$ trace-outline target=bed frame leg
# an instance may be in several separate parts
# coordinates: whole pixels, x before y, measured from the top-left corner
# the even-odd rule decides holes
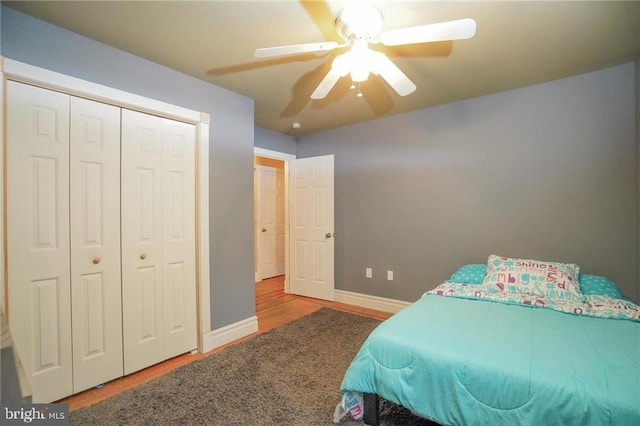
[[[373,426],[379,426],[380,421],[379,418],[379,398],[377,394],[365,393],[364,396],[364,411],[363,420],[366,425]]]

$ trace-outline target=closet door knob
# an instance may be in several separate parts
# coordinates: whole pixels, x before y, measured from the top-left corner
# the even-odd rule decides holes
[[[268,231],[267,230],[266,228],[262,228],[262,230],[260,230],[264,233]]]
[[[99,257],[95,257],[92,262],[97,265],[98,264],[101,262],[101,258]]]
[[[146,253],[142,253],[141,255],[140,253],[140,259],[142,260],[146,259],[147,255]]]

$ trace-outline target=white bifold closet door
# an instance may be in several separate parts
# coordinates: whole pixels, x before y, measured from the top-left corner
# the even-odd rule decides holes
[[[195,258],[195,126],[12,81],[7,81],[7,234],[9,325],[31,386],[33,402],[51,402],[197,348]]]
[[[195,126],[128,110],[123,110],[122,149],[122,268],[125,375],[197,347],[195,268],[195,156]]]
[[[10,328],[30,382],[33,402],[53,401],[122,375],[119,214],[119,181],[119,109],[59,93],[9,81],[7,85],[7,238]]]

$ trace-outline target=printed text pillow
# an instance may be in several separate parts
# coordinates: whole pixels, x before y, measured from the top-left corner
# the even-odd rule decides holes
[[[563,299],[581,299],[582,297],[579,287],[578,277],[580,268],[577,264],[572,264],[525,259],[509,258],[492,255],[488,258],[487,273],[482,284],[488,292],[502,292],[525,293],[546,297],[553,297]]]

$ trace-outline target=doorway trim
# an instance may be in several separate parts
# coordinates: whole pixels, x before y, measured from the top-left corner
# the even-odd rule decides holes
[[[258,156],[263,157],[280,160],[284,161],[284,183],[285,187],[284,191],[285,199],[285,272],[284,293],[290,293],[289,284],[290,269],[289,264],[289,218],[290,214],[289,193],[289,161],[296,159],[296,155],[271,150],[258,147],[254,147],[254,156]]]
[[[181,107],[134,94],[6,58],[0,57],[0,81],[2,88],[6,79],[21,82],[56,91],[142,112],[149,113],[196,125],[196,247],[196,290],[197,294],[196,309],[198,333],[198,351],[205,352],[204,344],[206,336],[211,330],[210,301],[209,226],[209,138],[210,118],[209,114]],[[8,300],[7,289],[6,248],[4,238],[6,227],[6,206],[2,204],[2,226],[0,226],[0,237],[4,242],[0,246],[0,281],[3,310],[6,306],[7,310],[4,314],[10,318],[10,306],[5,305]],[[0,168],[5,166],[4,150],[0,150]],[[4,129],[0,127],[0,144],[4,148]],[[6,187],[4,173],[0,173],[0,186]],[[4,95],[0,89],[3,104]],[[0,202],[4,204],[4,198]]]

